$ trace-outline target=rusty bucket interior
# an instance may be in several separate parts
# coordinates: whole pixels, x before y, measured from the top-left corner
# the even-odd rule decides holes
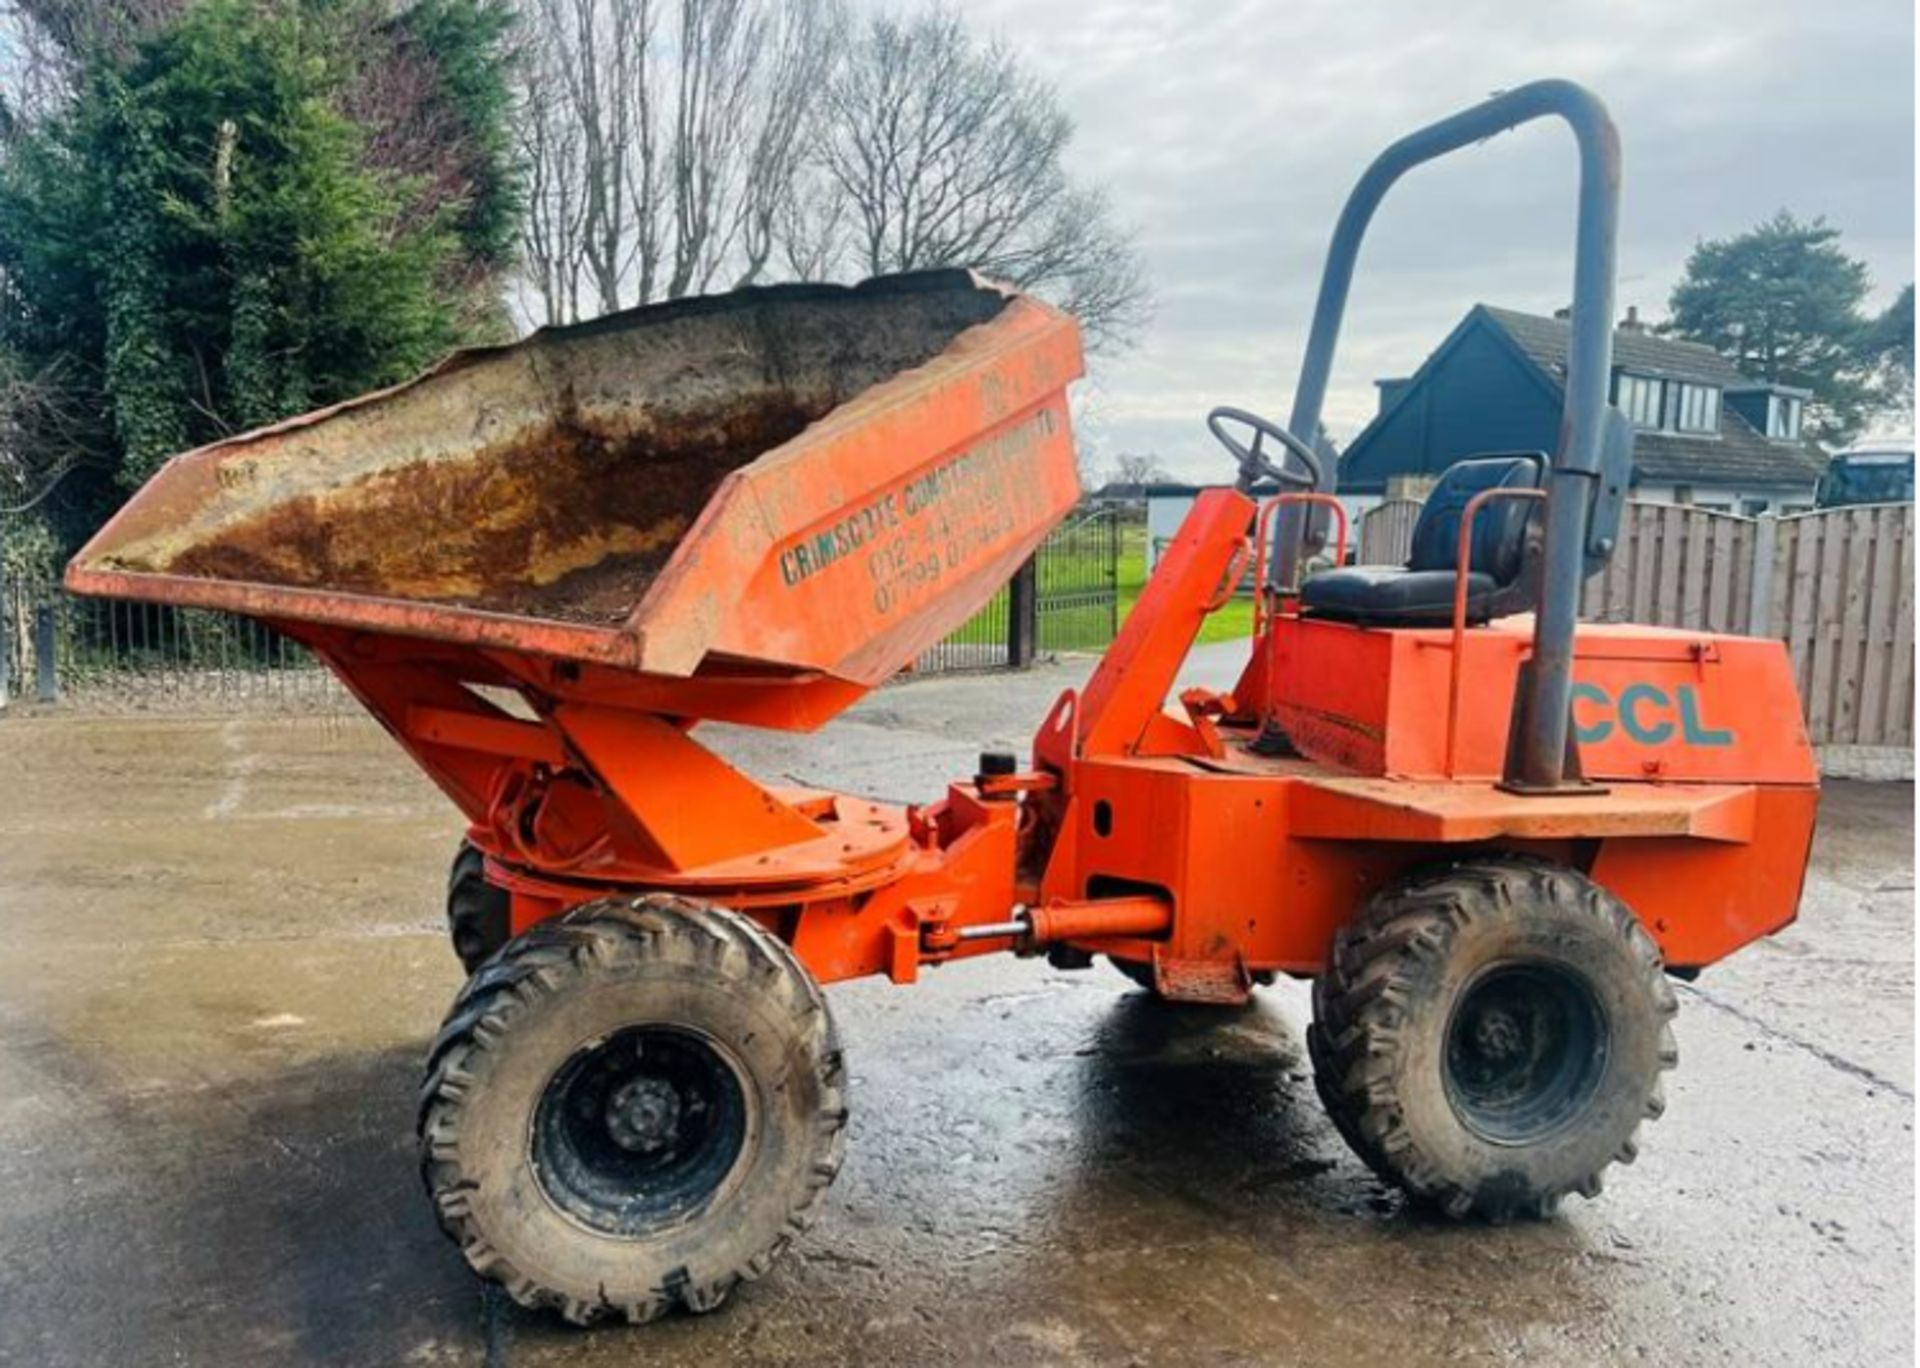
[[[87,562],[128,571],[234,580],[432,602],[562,621],[615,624],[627,617],[726,474],[794,437],[849,398],[940,353],[961,330],[991,318],[1006,301],[997,292],[968,288],[845,297],[837,292],[747,298],[736,307],[650,310],[545,334],[536,346],[473,354],[414,384],[244,441],[217,494],[187,518],[97,551]]]
[[[962,271],[881,278],[856,287],[781,286],[652,306],[537,334],[516,345],[460,353],[415,381],[174,458],[73,561],[68,582],[80,591],[231,608],[274,619],[328,621],[405,634],[474,639],[473,617],[585,629],[483,639],[686,674],[714,649],[777,666],[831,669],[858,646],[779,631],[761,641],[743,617],[784,607],[750,601],[787,541],[854,515],[887,487],[1037,404],[1058,404],[1079,363],[1076,334],[1038,388],[1003,373],[1031,362],[1023,346],[1073,327],[1064,317]],[[1072,499],[1027,504],[1003,531],[1008,545],[1036,542]],[[859,428],[918,403],[925,411],[906,443],[860,444]],[[720,497],[729,476],[759,465],[769,477]],[[949,580],[959,599],[979,598],[975,576]],[[651,593],[678,566],[680,599]],[[593,644],[595,633],[617,633],[628,645]],[[851,672],[878,675],[882,662],[863,659]],[[956,387],[980,401],[955,412]]]

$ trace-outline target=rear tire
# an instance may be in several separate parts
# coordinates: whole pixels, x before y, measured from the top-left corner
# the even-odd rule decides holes
[[[1337,1129],[1372,1169],[1451,1216],[1500,1220],[1551,1214],[1565,1193],[1599,1194],[1603,1169],[1634,1160],[1638,1125],[1664,1110],[1660,1074],[1678,1062],[1670,1021],[1678,1008],[1655,946],[1629,908],[1576,871],[1528,858],[1482,858],[1428,871],[1380,894],[1336,937],[1331,963],[1314,988],[1315,1020],[1307,1035],[1318,1090]]]
[[[457,957],[470,976],[511,937],[510,894],[486,880],[483,852],[463,838],[456,853],[449,873],[446,912],[450,940]]]
[[[653,896],[589,904],[511,940],[459,994],[429,1057],[419,1123],[422,1173],[441,1225],[474,1270],[527,1308],[550,1308],[581,1326],[614,1314],[639,1324],[678,1306],[711,1311],[741,1282],[760,1277],[810,1222],[841,1163],[847,1114],[842,1060],[825,1001],[811,977],[786,946],[746,917],[684,898]]]

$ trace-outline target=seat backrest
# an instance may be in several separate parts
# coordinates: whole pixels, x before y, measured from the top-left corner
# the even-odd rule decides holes
[[[1426,499],[1413,532],[1409,568],[1417,571],[1452,570],[1456,567],[1461,522],[1468,502],[1482,491],[1494,488],[1538,488],[1547,462],[1540,452],[1470,458],[1448,467]],[[1510,584],[1519,574],[1524,558],[1527,524],[1537,510],[1535,500],[1499,499],[1484,505],[1475,517],[1469,569],[1490,575],[1498,585]]]

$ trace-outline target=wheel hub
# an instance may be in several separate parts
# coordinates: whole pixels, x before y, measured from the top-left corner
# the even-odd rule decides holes
[[[1473,1026],[1474,1046],[1484,1061],[1494,1064],[1510,1063],[1522,1054],[1526,1045],[1526,1029],[1510,1011],[1495,1007],[1484,1010],[1478,1014]]]
[[[1487,1141],[1513,1145],[1530,1144],[1574,1122],[1596,1091],[1605,1069],[1609,1041],[1606,1020],[1585,981],[1565,966],[1540,962],[1495,964],[1470,982],[1457,1001],[1447,1030],[1443,1069],[1448,1099],[1463,1124]]]
[[[536,1111],[533,1134],[534,1169],[544,1193],[554,1205],[593,1230],[618,1237],[644,1238],[711,1204],[744,1154],[748,1130],[749,1096],[737,1066],[711,1039],[689,1030],[651,1025],[628,1028],[580,1049],[550,1077]]]
[[[642,1075],[633,1079],[615,1089],[607,1108],[606,1119],[609,1132],[616,1143],[628,1151],[652,1152],[670,1146],[677,1137],[682,1109],[681,1096],[671,1083],[662,1078]]]

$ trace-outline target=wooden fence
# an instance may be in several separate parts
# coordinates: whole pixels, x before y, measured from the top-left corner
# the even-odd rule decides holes
[[[1776,530],[1765,633],[1787,639],[1794,658],[1811,734],[1818,743],[1912,746],[1914,713],[1913,505],[1837,509],[1779,520]]]
[[[1585,582],[1581,607],[1582,618],[1598,622],[1635,622],[1745,635],[1752,632],[1755,555],[1760,536],[1756,520],[1675,505],[1630,503],[1623,512],[1618,543],[1606,570]]]
[[[1421,501],[1409,499],[1389,499],[1370,510],[1358,520],[1354,533],[1356,563],[1370,565],[1404,564],[1409,557],[1413,530],[1422,506]]]
[[[1786,517],[1752,519],[1676,505],[1632,503],[1624,511],[1618,548],[1605,571],[1586,582],[1581,615],[1590,621],[1632,621],[1704,631],[1776,636],[1789,643],[1811,738],[1818,745],[1912,747],[1914,736],[1914,507],[1910,504],[1842,508]],[[1408,501],[1391,501],[1360,518],[1357,540],[1361,563],[1403,563],[1413,530]]]

